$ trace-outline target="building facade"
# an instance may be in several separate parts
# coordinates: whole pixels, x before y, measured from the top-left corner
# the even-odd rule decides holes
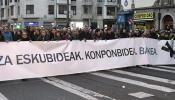
[[[70,17],[71,26],[74,27],[80,23],[83,23],[83,25],[95,27],[102,28],[105,26],[110,26],[115,23],[115,19],[117,11],[117,5],[119,0],[69,0],[70,6],[69,8],[70,12],[69,12],[70,14],[69,19]],[[59,2],[57,3],[58,7],[58,11],[60,7],[58,6],[63,5]],[[64,1],[65,1],[65,5],[66,4],[66,0],[61,0]],[[66,16],[64,16],[64,17],[66,21]],[[65,10],[67,9],[65,6]],[[59,17],[58,18],[59,20]],[[59,21],[58,22],[59,24]]]
[[[1,21],[3,25],[5,24],[9,24],[14,27],[20,25],[24,27],[29,26],[39,26],[48,25],[49,22],[49,26],[52,23],[54,23],[55,14],[54,9],[55,11],[54,5],[55,7],[55,3],[54,0],[1,0]]]
[[[15,27],[21,25],[22,27],[31,26],[41,26],[50,28],[51,27],[56,25],[59,27],[64,27],[69,22],[71,27],[76,27],[80,24],[84,26],[84,25],[102,28],[105,26],[110,26],[115,23],[115,19],[117,11],[117,5],[119,4],[116,2],[120,0],[68,0],[18,0],[0,0],[0,4],[1,11],[0,9],[1,19],[1,25],[3,25],[7,24],[13,27]]]
[[[136,28],[149,29],[153,27],[154,27],[158,30],[165,30],[167,27],[168,25],[171,29],[175,29],[175,0],[156,0],[153,6],[149,7],[139,8],[132,9],[134,10],[134,17],[133,15],[134,23],[136,24],[134,24]]]

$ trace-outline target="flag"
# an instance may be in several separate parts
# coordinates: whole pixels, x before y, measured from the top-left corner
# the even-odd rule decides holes
[[[130,18],[129,17],[128,22],[130,25],[133,24],[134,24],[134,22],[132,18]]]

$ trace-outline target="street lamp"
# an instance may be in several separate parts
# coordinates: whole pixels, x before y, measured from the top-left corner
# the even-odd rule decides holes
[[[160,8],[158,8],[158,31],[160,31],[160,25],[161,17]]]
[[[57,26],[57,14],[58,10],[57,5],[57,0],[55,0],[55,26]]]
[[[4,1],[0,0],[0,22],[1,20],[0,25],[2,25],[2,9],[1,11],[2,7],[2,2]]]
[[[69,9],[69,0],[67,0],[67,18],[66,27],[69,27],[69,12],[70,14]]]

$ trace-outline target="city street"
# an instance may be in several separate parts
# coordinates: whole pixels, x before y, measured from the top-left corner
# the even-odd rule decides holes
[[[103,71],[88,73],[54,77],[37,79],[30,79],[26,81],[17,80],[17,81],[0,82],[0,100],[87,100],[85,99],[92,100],[174,100],[175,96],[175,66],[139,66],[137,67],[126,68]]]
[[[0,86],[0,100],[175,100],[175,0],[0,0]]]

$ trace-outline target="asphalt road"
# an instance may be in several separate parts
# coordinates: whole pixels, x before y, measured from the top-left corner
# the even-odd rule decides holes
[[[152,67],[144,66],[136,67],[110,70],[90,73],[71,75],[37,79],[30,79],[26,81],[16,80],[17,81],[0,82],[0,100],[84,100],[88,99],[89,100],[174,100],[175,96],[175,66],[150,66]]]

